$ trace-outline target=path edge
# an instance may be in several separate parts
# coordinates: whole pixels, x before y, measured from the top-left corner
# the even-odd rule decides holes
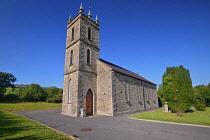
[[[18,114],[16,114],[22,116],[30,120],[42,125],[57,132],[71,138],[71,139],[76,140],[81,140],[68,134],[58,130],[46,125],[32,119],[22,115]],[[17,113],[13,112],[11,113],[15,113],[15,114]]]
[[[147,121],[161,123],[165,123],[170,124],[183,125],[190,126],[201,127],[205,127],[210,128],[210,126],[202,125],[192,124],[182,123],[168,122],[155,120],[141,119],[134,118],[127,116],[127,118],[136,120]]]

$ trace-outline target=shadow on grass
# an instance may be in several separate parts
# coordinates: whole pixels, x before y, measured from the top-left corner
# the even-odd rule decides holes
[[[13,135],[21,131],[27,129],[25,128],[24,128],[20,126],[19,125],[23,122],[19,120],[18,121],[16,117],[9,115],[5,112],[4,111],[0,111],[0,129],[1,135],[0,137],[3,137]]]
[[[4,111],[0,111],[0,139],[4,139],[17,140],[21,140],[25,139],[28,140],[32,140],[37,139],[35,140],[43,139],[43,137],[39,137],[32,135],[28,134],[31,132],[27,133],[28,129],[30,131],[34,129],[39,130],[48,129],[35,125],[29,123],[31,122],[27,122],[27,120],[22,119],[18,116],[20,115],[13,114],[15,115],[9,113],[9,112]],[[26,130],[27,136],[21,135],[21,133]],[[11,136],[12,136],[16,137],[13,135],[17,135],[16,138],[12,138]]]
[[[7,104],[15,103],[13,104],[18,103],[29,103],[27,102],[33,103],[37,103],[41,101],[24,101],[16,100],[14,101],[0,101],[0,103],[6,103],[4,104],[9,103]]]
[[[33,135],[31,136],[24,136],[16,138],[10,138],[7,140],[36,140],[34,139],[39,140],[44,140],[41,138],[37,137]]]
[[[185,111],[185,113],[193,113],[195,111],[191,109],[187,109],[189,110]]]

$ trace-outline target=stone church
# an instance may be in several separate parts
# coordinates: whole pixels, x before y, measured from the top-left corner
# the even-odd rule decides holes
[[[84,12],[82,5],[81,4],[78,14],[73,18],[69,17],[67,28],[66,53],[65,58],[64,87],[63,93],[62,114],[76,117],[90,115],[104,115],[111,116],[120,115],[126,113],[135,112],[154,108],[158,108],[158,101],[157,97],[156,84],[135,73],[111,63],[104,60],[100,59],[99,54],[100,54],[99,41],[99,32],[100,28],[99,23],[97,15],[95,21],[93,20],[89,9],[87,17],[83,12]]]

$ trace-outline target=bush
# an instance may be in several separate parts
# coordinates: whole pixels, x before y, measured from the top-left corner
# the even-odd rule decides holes
[[[203,104],[198,104],[194,105],[197,110],[201,111],[205,111],[206,110],[206,106]]]
[[[170,112],[177,113],[177,116],[183,117],[185,112],[187,112],[189,110],[190,106],[190,104],[189,103],[181,102],[169,102],[168,105],[169,105],[169,109],[172,111]]]
[[[53,102],[52,98],[49,98],[45,101],[48,103],[53,103]]]
[[[47,98],[47,101],[45,102],[50,103],[62,103],[62,99],[61,99],[56,96],[55,97]]]
[[[6,101],[13,101],[18,100],[18,96],[14,94],[6,94],[4,98]]]
[[[4,99],[4,94],[2,93],[0,93],[0,101],[3,101]]]

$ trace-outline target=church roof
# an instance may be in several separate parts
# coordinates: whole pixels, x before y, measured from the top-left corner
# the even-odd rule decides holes
[[[115,71],[131,77],[142,80],[143,81],[156,85],[156,84],[139,75],[135,73],[121,67],[106,61],[102,59],[98,59],[107,65],[113,69],[111,70],[114,70]]]

